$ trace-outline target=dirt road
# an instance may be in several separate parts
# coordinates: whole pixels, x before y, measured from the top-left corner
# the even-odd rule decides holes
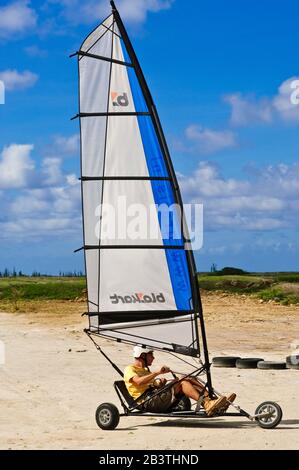
[[[176,420],[152,418],[122,418],[116,431],[104,432],[98,428],[94,419],[94,412],[98,404],[105,401],[119,403],[111,384],[117,375],[95,349],[82,331],[86,324],[86,317],[81,318],[80,313],[86,309],[84,303],[49,303],[30,313],[12,313],[0,312],[0,340],[4,342],[6,350],[5,365],[0,366],[0,449],[7,449],[232,449],[299,449],[299,435],[299,371],[292,370],[272,371],[228,369],[212,369],[215,387],[226,392],[235,391],[243,408],[252,413],[258,404],[265,400],[275,400],[283,407],[284,417],[280,426],[272,431],[262,429],[242,418],[217,418],[201,420]],[[272,304],[262,304],[252,298],[222,294],[203,294],[203,301],[211,356],[232,354],[247,357],[259,356],[268,359],[283,359],[290,353],[289,344],[299,338],[299,307],[288,307]],[[106,343],[104,348],[122,368],[130,361],[131,348],[117,343]],[[156,353],[156,364],[166,363],[175,369],[182,370],[182,365],[166,354]]]

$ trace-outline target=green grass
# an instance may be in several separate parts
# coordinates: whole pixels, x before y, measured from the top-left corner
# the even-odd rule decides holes
[[[277,281],[280,282],[284,282],[299,283],[299,273],[276,273],[278,274],[273,274],[273,278]]]
[[[23,300],[73,300],[83,295],[86,287],[85,282],[85,278],[45,278],[25,278],[6,278],[0,279],[0,300],[12,300],[10,301]]]
[[[218,291],[237,294],[242,294],[253,295],[265,301],[274,301],[284,305],[299,304],[299,287],[297,283],[299,282],[299,273],[263,273],[260,275],[255,274],[244,275],[218,276],[214,274],[205,273],[205,274],[199,276],[199,282],[200,288],[210,291]]]
[[[272,300],[276,302],[280,303],[284,305],[299,304],[299,295],[297,294],[290,293],[283,290],[282,288],[278,287],[272,287],[271,289],[267,289],[260,292],[259,293],[259,298],[265,301],[269,301]]]
[[[216,291],[239,294],[253,295],[265,301],[274,301],[285,305],[294,304],[299,304],[299,273],[258,273],[242,275],[220,275],[207,273],[199,274],[199,282],[200,288],[209,291]],[[0,303],[10,303],[17,308],[19,301],[52,300],[74,300],[77,298],[84,298],[85,294],[86,284],[84,277],[17,277],[15,278],[0,278]]]
[[[225,276],[221,275],[219,276],[212,274],[214,275],[199,275],[199,283],[200,287],[206,290],[218,290],[226,292],[237,293],[254,293],[271,286],[274,282],[273,280],[268,278],[256,276],[246,275],[231,275]]]

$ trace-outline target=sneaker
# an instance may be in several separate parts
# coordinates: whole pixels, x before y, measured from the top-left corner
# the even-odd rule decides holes
[[[201,407],[204,407],[204,402],[205,400],[209,400],[209,394],[207,390],[205,390],[203,394],[201,393],[198,400],[196,405],[195,410],[196,413],[200,411]]]
[[[231,394],[227,396],[226,401],[226,402],[222,408],[221,407],[221,412],[225,412],[229,407],[234,400],[235,400],[236,396],[236,394],[235,393],[231,393]]]
[[[223,396],[216,399],[205,399],[203,404],[204,406],[205,411],[207,415],[208,416],[212,416],[214,415],[216,411],[218,411],[224,407],[226,405],[227,401],[225,396]]]

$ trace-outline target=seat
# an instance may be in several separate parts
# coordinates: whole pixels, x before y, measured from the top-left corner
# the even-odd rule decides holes
[[[131,407],[135,405],[136,404],[133,398],[129,393],[123,380],[119,380],[114,382],[114,386],[116,390],[124,399],[129,407]]]

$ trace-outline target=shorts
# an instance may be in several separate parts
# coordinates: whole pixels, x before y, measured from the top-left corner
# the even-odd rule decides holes
[[[143,411],[155,413],[161,413],[165,412],[170,409],[173,403],[174,399],[172,388],[168,388],[167,390],[161,392],[146,402],[141,405]],[[148,391],[144,398],[145,400],[158,391],[158,389]]]

